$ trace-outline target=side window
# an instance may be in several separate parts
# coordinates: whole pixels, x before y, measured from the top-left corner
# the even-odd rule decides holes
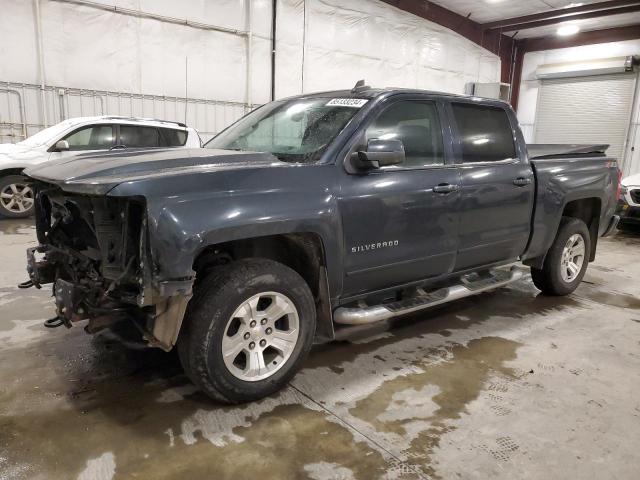
[[[185,145],[187,138],[187,132],[183,130],[178,130],[166,128],[160,128],[159,130],[162,141],[161,142],[161,146],[174,147],[181,146]]]
[[[61,140],[66,140],[69,144],[69,151],[75,151],[108,149],[112,147],[114,142],[113,127],[110,125],[95,125],[93,126],[85,127],[70,134]]]
[[[418,167],[444,164],[443,143],[442,132],[437,110],[435,103],[426,101],[401,101],[385,109],[368,128],[366,132],[366,139],[397,139],[403,142],[406,158],[404,167]]]
[[[161,145],[159,136],[158,129],[154,127],[142,127],[131,125],[120,125],[120,143],[126,147],[131,148],[158,147]]]
[[[462,159],[463,163],[499,161],[516,158],[515,146],[511,126],[506,112],[503,108],[459,103],[452,104],[453,113],[459,132],[462,149]]]

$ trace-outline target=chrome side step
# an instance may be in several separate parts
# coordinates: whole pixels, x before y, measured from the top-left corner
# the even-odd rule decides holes
[[[461,284],[427,293],[423,291],[418,295],[405,300],[373,306],[364,306],[360,308],[346,307],[339,307],[334,312],[334,321],[339,324],[350,325],[363,325],[378,322],[463,298],[505,286],[522,278],[527,271],[523,268],[516,265],[507,270],[493,270],[490,275],[476,279],[473,274],[462,277]]]

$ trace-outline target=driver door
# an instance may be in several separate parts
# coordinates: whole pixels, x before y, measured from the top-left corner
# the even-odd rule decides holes
[[[451,272],[455,264],[458,235],[458,193],[459,175],[457,167],[451,162],[451,144],[443,126],[443,108],[435,101],[420,98],[396,101],[382,109],[366,129],[365,142],[373,138],[402,140],[406,158],[404,164],[351,174],[345,173],[341,197],[339,201],[345,244],[343,296],[353,296],[445,274]],[[433,188],[446,185],[453,186],[448,192],[446,188]]]
[[[70,149],[62,151],[55,150],[55,143],[51,150],[50,160],[54,160],[68,158],[81,153],[85,153],[107,151],[113,147],[116,143],[115,126],[111,124],[98,124],[81,127],[59,139],[56,142],[63,140],[67,141]]]

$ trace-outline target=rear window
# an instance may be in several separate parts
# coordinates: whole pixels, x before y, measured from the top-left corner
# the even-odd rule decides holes
[[[185,145],[187,138],[187,132],[183,130],[179,130],[166,128],[161,128],[159,129],[162,140],[162,146],[173,147],[181,146]]]
[[[452,107],[455,120],[458,128],[462,150],[462,159],[463,163],[498,161],[515,158],[516,154],[512,131],[508,116],[504,109],[497,107],[459,103],[453,103]]]
[[[131,148],[160,147],[160,141],[158,129],[151,127],[143,127],[128,125],[120,125],[120,143],[126,147]]]

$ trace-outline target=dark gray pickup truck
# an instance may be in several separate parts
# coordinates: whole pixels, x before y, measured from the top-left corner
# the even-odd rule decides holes
[[[186,373],[212,398],[233,403],[260,398],[277,390],[292,377],[314,341],[328,341],[360,327],[505,285],[522,277],[530,268],[534,284],[546,294],[563,295],[574,291],[595,255],[598,238],[614,228],[619,174],[615,159],[605,156],[603,146],[526,146],[511,107],[500,101],[413,90],[360,88],[305,95],[265,104],[223,131],[201,149],[116,152],[45,164],[27,171],[36,188],[36,221],[39,246],[28,251],[29,280],[22,287],[52,283],[58,315],[46,323],[51,327],[84,321],[90,333],[125,322],[135,325],[148,345],[170,350],[176,345]]]

